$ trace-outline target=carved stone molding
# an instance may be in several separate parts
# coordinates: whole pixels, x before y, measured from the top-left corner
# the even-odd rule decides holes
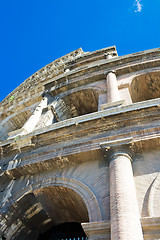
[[[88,237],[89,240],[98,240],[96,239],[105,240],[110,240],[110,221],[102,221],[98,222],[94,222],[84,223],[81,224],[85,232]]]
[[[134,141],[133,143],[133,138],[126,138],[124,139],[119,139],[114,141],[110,141],[102,143],[100,143],[100,145],[104,153],[104,157],[108,157],[106,158],[111,162],[113,158],[119,155],[127,156],[130,160],[132,162],[133,149]]]

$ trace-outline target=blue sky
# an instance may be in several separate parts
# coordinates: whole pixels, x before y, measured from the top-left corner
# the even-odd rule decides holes
[[[98,0],[99,1],[91,0],[63,0],[59,1],[53,0],[0,0],[0,27],[1,31],[0,44],[0,71],[1,75],[0,102],[8,94],[27,78],[42,67],[56,59],[80,47],[85,51],[92,51],[106,47],[116,45],[119,56],[145,50],[160,47],[160,0]]]

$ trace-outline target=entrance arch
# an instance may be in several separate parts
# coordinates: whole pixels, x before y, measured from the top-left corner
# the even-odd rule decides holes
[[[85,204],[83,200],[79,194],[78,194],[73,190],[69,188],[60,186],[48,186],[50,187],[45,187],[34,191],[34,194],[36,198],[41,204],[52,220],[52,225],[56,225],[67,222],[78,222],[80,223],[85,222],[89,222],[89,218],[87,209]]]
[[[51,186],[47,187],[41,188],[33,192],[37,200],[48,215],[51,220],[49,230],[45,231],[37,240],[46,239],[46,240],[55,239],[53,240],[70,238],[72,237],[77,239],[80,237],[86,237],[86,236],[82,228],[81,223],[89,222],[89,218],[87,209],[85,204],[81,196],[71,189],[63,186]]]
[[[19,236],[25,240],[30,239],[37,240],[40,234],[42,234],[46,232],[53,227],[65,223],[78,223],[78,224],[86,222],[101,221],[102,219],[101,213],[98,201],[92,191],[83,183],[77,180],[73,179],[62,178],[58,177],[59,178],[51,178],[40,181],[35,182],[29,185],[24,189],[12,196],[9,202],[14,204],[6,207],[10,213],[14,207],[14,212],[11,218],[7,223],[6,229],[3,234],[6,239],[20,239]],[[17,225],[17,224],[14,220],[15,212],[17,215],[17,219],[19,219],[21,224],[18,229],[17,227],[14,231],[13,227]],[[38,221],[38,224],[35,223]],[[6,218],[4,215],[4,219]]]
[[[80,181],[76,179],[72,179],[63,177],[52,177],[54,178],[50,178],[37,182],[35,182],[32,186],[28,186],[28,189],[34,191],[38,190],[38,189],[50,186],[57,186],[66,187],[71,189],[81,196],[87,208],[88,213],[89,217],[89,222],[93,222],[102,221],[102,215],[99,202],[98,201],[95,195],[87,185]]]

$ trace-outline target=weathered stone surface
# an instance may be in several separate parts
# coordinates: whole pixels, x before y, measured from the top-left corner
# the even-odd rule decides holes
[[[55,225],[68,222],[76,222],[81,223],[84,230],[89,239],[133,240],[148,239],[160,239],[160,158],[160,86],[159,82],[160,76],[160,48],[118,57],[115,46],[88,53],[79,49],[54,61],[41,69],[18,87],[1,102],[0,111],[0,235],[8,239],[38,239],[40,235],[52,229]],[[120,150],[127,155],[125,144],[131,138],[131,161],[124,155],[120,156]],[[117,157],[109,164],[109,153],[112,149]],[[141,225],[143,230],[143,236],[141,230]]]

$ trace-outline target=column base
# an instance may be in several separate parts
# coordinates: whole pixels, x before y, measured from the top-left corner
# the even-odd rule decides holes
[[[112,102],[103,104],[100,106],[102,110],[111,109],[109,108],[117,107],[123,105],[125,105],[125,100],[119,100],[121,101]]]
[[[21,129],[18,129],[8,133],[8,137],[9,135],[8,139],[10,139],[22,136],[23,135],[27,134],[27,131],[23,128],[19,128]]]
[[[109,240],[111,239],[110,232],[110,221],[101,221],[99,222],[95,222],[83,223],[81,224],[83,229],[85,232],[89,240]]]

